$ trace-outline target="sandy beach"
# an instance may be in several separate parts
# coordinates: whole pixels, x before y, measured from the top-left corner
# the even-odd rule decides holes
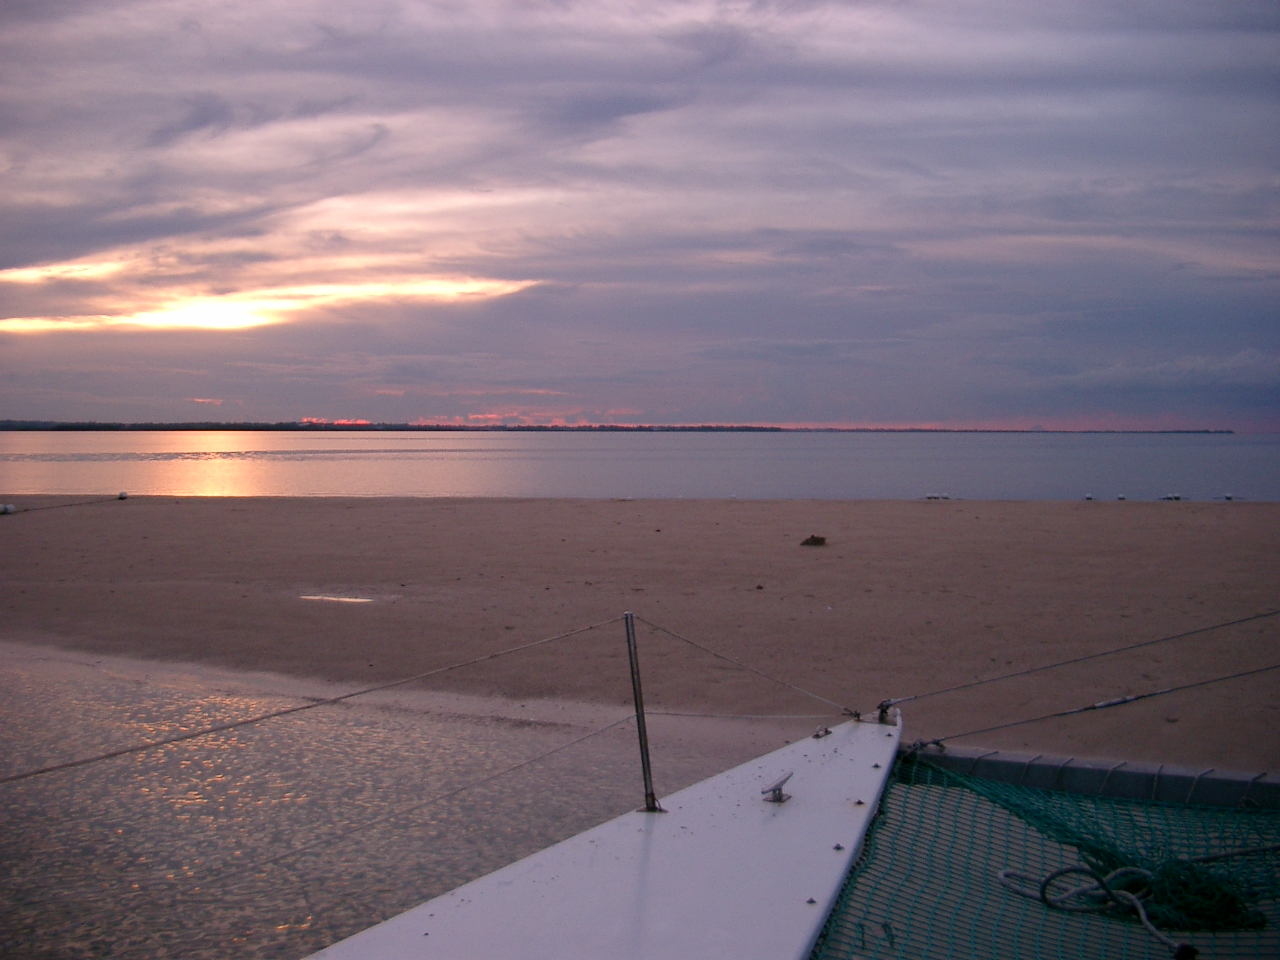
[[[84,503],[89,497],[7,497],[20,512],[0,517],[1,640],[104,654],[354,683],[391,680],[614,618],[627,611],[842,705],[867,710],[877,703],[1280,610],[1280,505],[1251,503],[896,501],[882,502],[135,498]],[[1254,771],[1280,768],[1280,670],[1077,716],[957,740],[956,744]],[[1116,698],[1280,664],[1280,618],[1271,616],[1052,671],[903,704],[907,739],[942,737]],[[455,694],[621,706],[629,695],[622,625],[613,624],[435,678],[425,688]],[[639,637],[646,698],[652,710],[712,714],[820,714],[830,709],[641,624]],[[800,546],[811,533],[827,538],[825,547]]]

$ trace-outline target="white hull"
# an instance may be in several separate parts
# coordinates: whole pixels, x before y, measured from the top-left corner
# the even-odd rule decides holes
[[[636,960],[670,960],[715,958],[805,960],[860,849],[898,749],[901,726],[854,721],[833,728],[829,736],[797,742],[662,799],[666,813],[628,813],[419,906],[313,955],[324,960]],[[792,770],[785,803],[767,803],[761,791]]]

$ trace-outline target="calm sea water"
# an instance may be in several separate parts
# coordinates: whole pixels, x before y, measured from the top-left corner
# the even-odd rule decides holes
[[[608,433],[176,432],[0,432],[0,494],[133,494],[245,496],[388,496],[909,499],[935,494],[968,499],[1077,499],[1082,497],[1148,499],[1171,495],[1202,501],[1229,496],[1252,500],[1280,500],[1280,436],[1207,434],[687,433]]]

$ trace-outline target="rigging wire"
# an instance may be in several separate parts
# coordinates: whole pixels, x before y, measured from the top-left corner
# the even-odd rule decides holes
[[[450,789],[414,804],[398,808],[381,816],[362,822],[360,828],[364,829],[413,812],[435,803],[445,800],[508,775],[609,731],[623,724],[634,721],[634,716],[629,714],[620,719],[516,764]],[[244,865],[239,869],[215,874],[203,883],[226,882],[327,844],[338,838],[324,836],[264,860]],[[141,894],[142,890],[135,890],[130,893]],[[349,836],[351,831],[344,831],[343,836]]]
[[[772,720],[825,719],[834,715],[830,713],[807,715],[750,714],[707,713],[645,710],[647,716],[660,716],[690,718],[717,719],[730,719],[734,720],[749,719]]]
[[[560,634],[516,646],[393,681],[364,688],[334,697],[282,709],[108,752],[1,777],[0,784],[15,782],[242,727],[344,701],[371,693],[382,691],[570,637],[620,621],[623,617],[615,617]],[[1280,611],[1270,611],[1244,618],[1131,645],[925,693],[882,701],[878,707],[882,712],[895,705],[967,689],[1150,646],[1279,615]],[[944,737],[929,742],[937,743],[1055,718],[1069,716],[1280,668],[1279,664],[1271,667],[1114,700]],[[637,615],[637,620],[662,633],[769,681],[832,707],[844,715],[859,718],[860,712],[774,676]]]
[[[0,783],[9,783],[236,728],[337,703],[406,684],[580,634],[624,619],[616,616],[600,622],[393,681],[370,686],[341,695],[126,748],[0,778]],[[942,745],[944,741],[997,731],[1046,720],[1076,715],[1250,676],[1280,670],[1280,663],[1260,668],[1135,695],[1126,696],[1068,710],[945,736],[929,742]],[[629,715],[530,758],[369,821],[365,826],[372,826],[447,799],[506,776],[633,720]],[[928,697],[1165,642],[1280,614],[1275,611],[1134,645],[938,691],[890,701],[890,705]],[[774,676],[641,617],[635,617],[653,629],[744,670],[857,718],[858,713],[832,700]],[[332,842],[333,837],[321,837],[270,858],[214,875],[201,883],[221,884]],[[671,712],[672,717],[690,715]]]
[[[619,621],[622,617],[616,617],[553,636],[530,642],[393,681],[364,688],[333,697],[269,712],[245,719],[214,725],[201,729],[78,759],[6,776],[0,778],[0,784],[14,782],[95,763],[106,760],[241,727],[338,703],[371,693],[389,689],[497,658],[586,632]]]
[[[942,745],[944,741],[997,731],[1050,719],[1060,718],[1123,705],[1168,694],[1268,672],[1280,669],[1280,663],[1230,675],[1195,682],[1144,693],[1116,698],[1085,706],[1027,719],[1019,720],[958,734],[954,734],[927,741],[920,745],[934,744]]]
[[[1275,616],[1280,615],[1280,609],[1156,639],[1027,669],[990,678],[965,683],[921,694],[884,700],[879,706],[882,710],[896,705],[977,687],[992,683],[1134,650]]]
[[[84,501],[77,501],[66,503],[49,504],[37,506],[27,506],[13,511],[14,515],[23,513],[79,506],[93,505],[122,500],[128,498],[122,495],[118,495],[99,499]]]
[[[707,653],[716,658],[724,660],[774,683],[779,684],[803,695],[834,707],[843,714],[856,717],[857,712],[843,705],[784,680],[772,676],[756,668],[712,649],[636,615],[636,620],[672,637]]]

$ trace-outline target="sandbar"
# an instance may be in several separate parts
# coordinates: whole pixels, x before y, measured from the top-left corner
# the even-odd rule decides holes
[[[906,741],[944,737],[956,744],[1261,772],[1280,768],[1280,669],[1106,709],[970,736],[961,734],[1009,722],[1280,664],[1280,617],[1261,615],[1280,610],[1280,504],[1161,502],[535,500],[505,499],[8,497],[19,512],[0,517],[1,640],[107,655],[277,674],[359,686],[397,679],[599,623],[604,626],[422,681],[420,688],[455,695],[621,707],[631,698],[621,613],[636,613],[646,702],[653,711],[739,717],[787,716],[818,724],[839,711],[652,628],[652,623],[841,706],[868,711],[877,703],[1192,631],[1194,635],[1078,664],[902,704]],[[826,538],[824,546],[801,546],[810,534]]]

